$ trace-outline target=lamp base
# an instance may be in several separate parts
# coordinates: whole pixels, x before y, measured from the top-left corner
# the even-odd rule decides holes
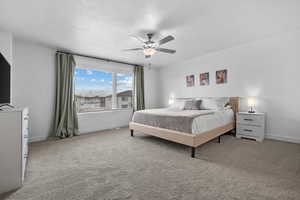
[[[255,111],[252,106],[251,106],[249,110],[248,109],[248,113],[255,113]]]

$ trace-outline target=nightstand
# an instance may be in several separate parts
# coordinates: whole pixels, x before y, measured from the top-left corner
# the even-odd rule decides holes
[[[254,113],[242,112],[238,112],[237,114],[236,137],[241,138],[247,138],[254,139],[257,141],[263,141],[265,132],[265,114],[263,113]]]

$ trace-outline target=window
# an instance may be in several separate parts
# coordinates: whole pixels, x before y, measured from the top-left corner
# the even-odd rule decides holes
[[[94,112],[106,110],[117,109],[127,109],[132,108],[133,78],[133,74],[126,74],[96,70],[85,69],[77,67],[75,71],[75,99],[77,112],[81,113],[88,112]]]
[[[133,96],[133,75],[131,74],[124,74],[118,73],[117,76],[117,108],[132,108]]]

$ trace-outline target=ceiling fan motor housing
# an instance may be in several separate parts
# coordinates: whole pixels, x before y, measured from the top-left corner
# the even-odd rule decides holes
[[[154,33],[148,33],[147,35],[150,42],[151,40],[154,35]]]

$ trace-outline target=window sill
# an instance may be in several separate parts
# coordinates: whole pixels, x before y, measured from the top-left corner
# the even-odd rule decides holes
[[[106,113],[119,112],[132,111],[133,113],[133,109],[131,108],[129,109],[113,109],[109,110],[97,111],[92,112],[91,110],[91,112],[87,112],[77,113],[78,116],[90,114],[99,114]]]

